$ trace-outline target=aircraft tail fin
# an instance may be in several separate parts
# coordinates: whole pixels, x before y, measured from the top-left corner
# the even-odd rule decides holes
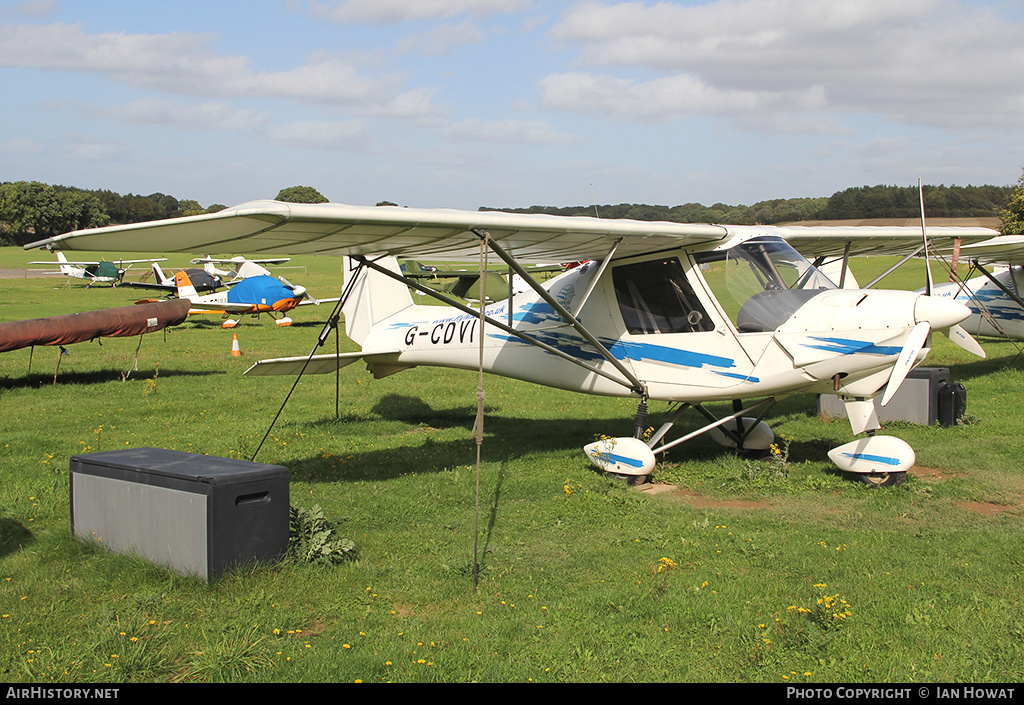
[[[155,283],[162,284],[169,283],[169,279],[167,278],[162,269],[157,262],[154,261],[151,266],[153,273],[155,277]]]
[[[177,294],[179,299],[194,299],[199,295],[186,272],[182,270],[175,273],[175,282],[177,289]]]
[[[406,285],[387,276],[364,267],[357,270],[356,265],[350,258],[346,257],[343,262],[345,287],[349,294],[343,309],[347,336],[355,342],[361,345],[375,324],[412,305],[413,301],[410,291]],[[379,265],[397,274],[402,273],[395,257],[388,256],[374,261]]]
[[[62,251],[57,251],[56,253],[57,259],[60,264],[60,269],[61,273],[65,274],[69,274],[73,271],[71,266],[66,264],[68,261],[66,257]]]

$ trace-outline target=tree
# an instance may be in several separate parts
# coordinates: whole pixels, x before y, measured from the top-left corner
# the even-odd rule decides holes
[[[5,223],[6,239],[18,244],[22,244],[75,230],[109,225],[110,219],[102,202],[93,195],[82,190],[61,186],[52,186],[38,182],[20,182],[0,183],[0,222]]]
[[[1006,207],[1001,213],[1001,225],[1000,230],[1002,234],[1007,235],[1013,234],[1015,235],[1024,234],[1024,173],[1022,173]]]
[[[294,186],[288,188],[282,189],[274,199],[278,201],[298,203],[325,203],[329,200],[313,187],[303,186]]]

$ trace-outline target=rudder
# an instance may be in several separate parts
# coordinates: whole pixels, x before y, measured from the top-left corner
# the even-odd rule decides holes
[[[408,285],[366,267],[360,268],[350,257],[344,257],[343,264],[345,289],[348,294],[342,309],[345,319],[346,335],[355,342],[361,345],[375,324],[414,304]],[[396,258],[389,256],[374,260],[374,263],[400,276],[401,271]]]

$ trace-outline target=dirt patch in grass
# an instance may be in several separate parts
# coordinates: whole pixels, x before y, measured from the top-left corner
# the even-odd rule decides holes
[[[987,517],[994,517],[1009,512],[1017,512],[1024,509],[1024,502],[1020,501],[1014,504],[1000,504],[992,502],[971,502],[965,501],[958,504],[963,509]],[[919,466],[915,466],[909,471],[913,476],[927,482],[940,482],[953,477],[963,476],[963,474]]]
[[[769,502],[746,500],[714,500],[685,489],[680,489],[674,485],[652,484],[646,484],[638,488],[646,494],[666,494],[672,497],[686,502],[696,507],[705,508],[718,508],[748,510],[767,509],[773,507]]]
[[[1006,505],[987,502],[961,502],[959,506],[964,509],[988,517],[994,517],[1007,512],[1016,512],[1021,510],[1021,505]]]
[[[919,479],[926,481],[942,481],[954,477],[964,476],[963,474],[932,468],[914,465],[909,471],[909,474]]]

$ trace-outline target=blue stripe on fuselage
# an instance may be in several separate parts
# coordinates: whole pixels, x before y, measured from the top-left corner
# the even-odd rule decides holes
[[[855,460],[863,460],[876,462],[892,466],[896,466],[900,464],[900,459],[863,453],[843,453],[844,456]]]
[[[882,346],[866,341],[838,338],[811,337],[815,340],[822,342],[818,345],[805,345],[807,347],[848,355],[861,353],[887,356],[900,354],[902,348],[898,346]]]

